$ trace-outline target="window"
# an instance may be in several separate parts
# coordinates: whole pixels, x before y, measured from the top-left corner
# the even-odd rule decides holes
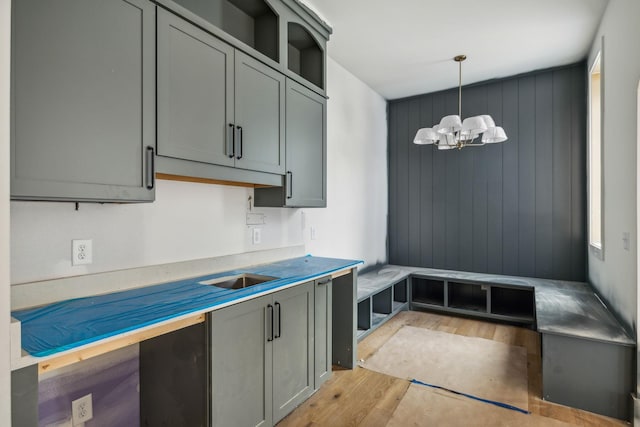
[[[602,163],[603,158],[602,141],[602,109],[603,101],[601,51],[596,57],[589,71],[589,106],[588,161],[588,168],[589,238],[589,245],[592,251],[598,258],[603,259],[603,199],[602,194],[603,184]]]

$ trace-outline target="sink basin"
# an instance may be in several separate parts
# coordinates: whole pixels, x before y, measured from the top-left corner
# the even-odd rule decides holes
[[[201,284],[214,286],[227,289],[241,289],[277,279],[276,277],[267,276],[245,273],[234,275],[221,277],[199,282]]]

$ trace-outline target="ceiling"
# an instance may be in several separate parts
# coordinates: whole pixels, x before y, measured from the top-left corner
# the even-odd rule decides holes
[[[573,63],[586,57],[608,0],[306,0],[302,1],[334,28],[328,48],[331,57],[387,99],[393,99],[455,87],[458,83],[458,67],[452,58],[459,54],[466,54],[467,58],[462,67],[464,84],[513,75],[525,72]]]

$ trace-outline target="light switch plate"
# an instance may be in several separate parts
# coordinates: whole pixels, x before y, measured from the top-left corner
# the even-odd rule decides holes
[[[261,229],[259,228],[253,228],[252,233],[252,241],[254,245],[260,244],[261,242]]]

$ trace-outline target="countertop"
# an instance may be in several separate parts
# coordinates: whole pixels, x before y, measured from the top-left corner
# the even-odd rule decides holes
[[[31,356],[44,357],[80,347],[94,342],[192,313],[203,313],[267,294],[353,267],[362,261],[305,256],[248,268],[228,271],[124,291],[63,301],[35,308],[12,312],[12,316],[21,321],[22,348]],[[275,277],[277,279],[243,289],[231,290],[199,283],[210,279],[245,273]]]
[[[536,324],[538,332],[579,338],[628,346],[636,346],[634,341],[588,283],[513,276],[466,272],[395,265],[385,265],[379,269],[360,276],[358,280],[358,300],[363,298],[382,283],[396,282],[412,275],[417,275],[446,280],[465,280],[490,284],[500,284],[515,287],[533,288],[535,293]]]

